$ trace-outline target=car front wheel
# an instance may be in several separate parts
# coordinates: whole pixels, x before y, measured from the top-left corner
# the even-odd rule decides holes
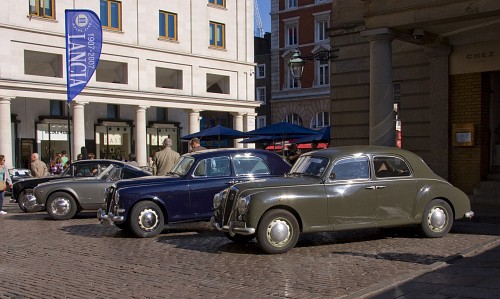
[[[161,210],[157,204],[151,201],[142,201],[137,204],[132,208],[129,219],[129,226],[131,231],[135,236],[143,238],[152,237],[158,235],[163,230],[164,226],[164,218],[163,214]]]
[[[259,245],[264,252],[273,254],[284,253],[292,249],[297,243],[299,235],[299,226],[297,221],[293,214],[285,210],[278,209],[274,210],[271,210],[265,213],[261,219],[258,227],[257,236],[257,241]]]
[[[46,204],[46,208],[47,212],[52,219],[57,220],[65,220],[73,218],[77,211],[77,205],[75,200],[70,194],[63,192],[56,192],[49,197]]]
[[[437,238],[445,236],[450,230],[453,224],[453,220],[454,218],[452,210],[450,206],[446,201],[439,199],[435,199],[428,203],[424,210],[423,215],[421,226],[422,231],[425,236],[433,238]]]

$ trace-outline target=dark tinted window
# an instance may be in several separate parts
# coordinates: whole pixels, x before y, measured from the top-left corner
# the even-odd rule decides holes
[[[337,161],[334,166],[332,172],[335,173],[335,180],[344,180],[365,179],[369,179],[369,162],[367,157],[354,157],[352,158],[347,158]]]
[[[391,177],[410,176],[411,174],[409,167],[405,161],[398,157],[391,157],[377,156],[379,157],[374,157],[373,161],[374,161],[375,176],[380,178]]]
[[[217,157],[205,159],[199,162],[193,176],[212,177],[227,176],[231,175],[230,161],[228,157]]]
[[[264,162],[260,157],[250,156],[235,156],[233,159],[234,168],[237,176],[244,175],[248,175],[257,174],[261,175],[266,174],[270,174],[270,171],[267,166]]]

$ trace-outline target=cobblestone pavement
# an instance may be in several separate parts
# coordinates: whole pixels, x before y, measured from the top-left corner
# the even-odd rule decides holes
[[[440,239],[420,238],[412,229],[390,230],[366,230],[353,232],[302,234],[296,248],[283,255],[267,255],[262,253],[255,242],[241,245],[230,242],[225,236],[211,229],[208,223],[200,223],[171,226],[156,238],[137,239],[115,227],[101,226],[93,213],[79,213],[75,219],[64,221],[53,221],[43,212],[28,214],[20,212],[16,204],[10,204],[6,198],[4,206],[9,215],[0,217],[0,298],[234,298],[352,298],[363,297],[400,280],[406,280],[432,272],[458,257],[478,252],[500,240],[500,234],[478,233],[467,225],[457,224],[449,235]],[[397,297],[394,293],[388,293],[386,298]]]

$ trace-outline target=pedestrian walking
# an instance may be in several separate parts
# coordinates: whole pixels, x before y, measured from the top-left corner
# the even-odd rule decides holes
[[[32,176],[37,178],[42,177],[48,176],[49,172],[47,166],[43,161],[39,160],[39,156],[38,153],[33,153],[31,156],[31,165],[30,167]]]
[[[195,152],[203,150],[204,150],[208,149],[200,145],[200,141],[199,139],[195,137],[196,138],[192,138],[189,143],[191,148],[191,152]]]
[[[176,163],[180,157],[179,153],[171,149],[172,144],[172,140],[170,138],[166,138],[163,142],[164,149],[155,153],[154,158],[154,163],[156,166],[156,175],[164,175],[168,173]]]
[[[0,178],[2,178],[0,185],[0,215],[5,215],[8,213],[4,211],[3,212],[3,208],[4,194],[8,184],[11,189],[12,187],[12,181],[9,174],[7,167],[5,165],[5,157],[4,155],[0,155]]]
[[[69,159],[67,156],[67,154],[65,150],[64,149],[61,153],[62,165],[64,169],[67,166]]]

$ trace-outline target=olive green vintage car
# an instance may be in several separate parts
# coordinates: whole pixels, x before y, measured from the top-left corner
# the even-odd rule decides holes
[[[303,154],[285,177],[273,178],[246,183],[235,184],[214,196],[214,215],[211,220],[212,225],[219,230],[224,232],[229,239],[236,242],[247,242],[255,238],[263,251],[269,253],[285,253],[296,245],[300,233],[404,226],[409,225],[419,225],[424,235],[428,237],[441,237],[447,234],[452,226],[454,219],[469,218],[473,216],[468,196],[432,171],[418,155],[398,148],[373,146],[351,146],[326,149]]]

